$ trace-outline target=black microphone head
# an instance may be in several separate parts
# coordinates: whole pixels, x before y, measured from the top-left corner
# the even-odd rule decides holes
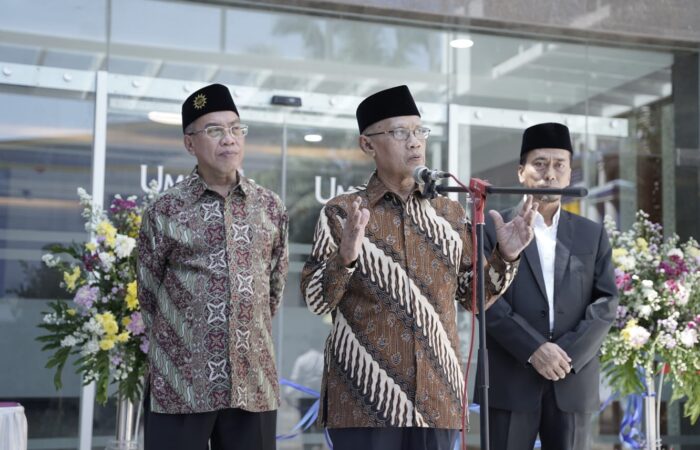
[[[428,167],[422,165],[416,167],[413,172],[413,177],[415,181],[419,184],[423,184],[426,182],[424,173],[430,172],[429,171]]]
[[[574,197],[586,197],[588,194],[588,190],[584,187],[570,187],[565,189],[565,196]]]

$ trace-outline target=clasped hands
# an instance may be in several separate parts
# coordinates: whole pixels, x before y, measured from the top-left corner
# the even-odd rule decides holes
[[[571,359],[565,351],[560,346],[555,343],[549,342],[545,342],[533,353],[529,360],[530,363],[541,376],[548,380],[555,381],[562,379],[572,370]]]

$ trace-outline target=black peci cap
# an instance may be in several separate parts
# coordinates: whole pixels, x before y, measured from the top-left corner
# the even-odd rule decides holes
[[[365,99],[358,105],[356,113],[357,120],[360,134],[369,126],[381,120],[392,117],[416,115],[420,117],[420,114],[408,87],[405,85],[402,85],[384,90],[371,95]]]
[[[226,86],[219,84],[211,84],[200,89],[191,94],[182,104],[182,123],[183,133],[187,126],[200,117],[211,112],[224,111],[232,111],[240,116],[229,90]]]
[[[544,148],[548,148],[563,149],[573,153],[573,151],[568,126],[558,123],[542,123],[530,127],[524,130],[520,155],[522,156],[532,150]]]

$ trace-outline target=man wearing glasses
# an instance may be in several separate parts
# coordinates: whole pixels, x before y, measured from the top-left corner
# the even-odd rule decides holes
[[[242,175],[245,137],[249,128],[242,124],[228,88],[214,83],[195,92],[181,105],[185,148],[197,161],[197,166],[188,177],[161,195],[144,213],[139,241],[138,280],[139,299],[150,344],[148,352],[149,372],[145,402],[145,450],[179,450],[206,449],[209,441],[212,450],[254,449],[275,449],[276,410],[279,400],[278,376],[274,360],[271,320],[280,304],[288,266],[287,232],[288,218],[285,208],[278,196]]]
[[[366,184],[330,200],[321,212],[315,233],[313,247],[302,273],[302,290],[309,309],[316,314],[333,314],[333,327],[326,344],[324,374],[319,418],[328,428],[335,450],[451,450],[461,424],[464,384],[458,349],[455,301],[469,308],[472,275],[471,244],[464,208],[446,197],[423,198],[412,176],[414,169],[425,163],[426,140],[431,130],[422,125],[419,112],[408,88],[399,86],[373,94],[358,105],[359,144],[363,152],[375,160],[376,170]],[[512,221],[505,224],[494,211],[498,224],[498,245],[486,262],[485,281],[488,304],[496,300],[506,289],[515,275],[520,251],[532,240],[533,203],[530,199]]]

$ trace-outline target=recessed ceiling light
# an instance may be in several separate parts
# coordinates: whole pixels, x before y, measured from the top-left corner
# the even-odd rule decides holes
[[[454,48],[460,49],[469,48],[473,46],[475,42],[470,39],[462,38],[458,38],[460,39],[455,39],[451,41],[450,42],[450,46]]]
[[[304,140],[307,142],[311,142],[313,143],[322,141],[322,135],[318,134],[307,134],[304,136]]]
[[[182,125],[182,120],[181,115],[177,113],[156,111],[152,111],[147,114],[150,121],[168,125]]]

